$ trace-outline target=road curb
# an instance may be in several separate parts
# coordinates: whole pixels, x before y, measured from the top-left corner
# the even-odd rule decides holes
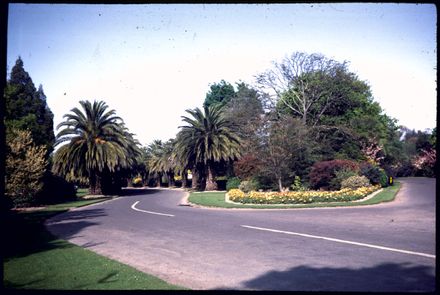
[[[179,206],[192,206],[192,205],[188,200],[188,199],[190,195],[190,193],[186,191],[185,194],[186,195],[182,198],[180,204],[179,202]]]

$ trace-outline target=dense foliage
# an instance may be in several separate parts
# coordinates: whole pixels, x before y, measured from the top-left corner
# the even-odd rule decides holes
[[[44,145],[36,146],[34,143],[30,131],[23,131],[16,129],[11,129],[7,139],[7,148],[6,165],[5,194],[12,202],[14,206],[28,206],[36,203],[36,196],[43,188],[43,184],[42,180],[47,166],[47,160],[45,159],[46,149]]]
[[[332,180],[336,177],[336,173],[344,169],[353,171],[357,172],[359,170],[359,166],[356,162],[349,160],[333,160],[329,161],[316,162],[312,167],[310,173],[310,183],[313,188],[317,189],[321,188],[328,189],[333,189],[338,188],[332,185]]]
[[[232,177],[228,179],[226,185],[226,190],[228,191],[232,189],[238,189],[240,184],[240,178],[236,177]]]
[[[341,182],[341,189],[346,189],[344,188],[353,189],[357,189],[362,187],[366,187],[370,186],[370,182],[368,178],[364,176],[360,176],[354,175],[356,176],[352,176],[346,179]]]
[[[223,106],[228,103],[231,99],[231,98],[235,96],[235,91],[233,86],[229,83],[223,80],[222,79],[219,83],[215,83],[211,85],[210,86],[210,90],[206,95],[205,100],[203,106],[206,107],[213,105],[218,105]]]

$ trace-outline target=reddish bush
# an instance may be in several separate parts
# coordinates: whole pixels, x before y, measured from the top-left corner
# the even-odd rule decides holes
[[[334,179],[336,175],[336,171],[343,169],[351,170],[357,172],[359,171],[359,166],[356,162],[349,160],[331,160],[329,161],[316,162],[312,167],[309,175],[310,177],[310,183],[312,188],[317,189],[338,189],[336,188],[332,188],[332,183],[330,182]]]
[[[237,161],[233,163],[234,171],[235,175],[239,177],[242,180],[248,180],[259,173],[261,164],[259,160],[256,156],[249,154],[242,156],[238,161]]]

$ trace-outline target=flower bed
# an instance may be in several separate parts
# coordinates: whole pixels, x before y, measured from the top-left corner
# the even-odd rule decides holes
[[[334,202],[353,201],[361,199],[374,192],[375,191],[380,189],[380,185],[374,185],[376,186],[363,187],[356,189],[342,189],[338,191],[305,191],[283,192],[257,192],[253,191],[246,193],[238,189],[233,189],[228,192],[229,200],[245,204],[303,204],[323,202]]]

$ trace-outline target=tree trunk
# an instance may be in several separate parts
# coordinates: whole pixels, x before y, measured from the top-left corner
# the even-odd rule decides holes
[[[218,188],[217,184],[215,180],[214,169],[213,171],[212,164],[209,164],[208,167],[208,176],[206,184],[206,190],[210,191],[217,190]]]
[[[188,176],[186,171],[184,172],[182,172],[182,188],[187,188],[187,180]]]
[[[89,183],[90,187],[89,188],[89,194],[94,195],[102,195],[101,181],[101,177],[96,172],[92,172],[89,178]]]
[[[156,186],[159,187],[161,187],[161,181],[162,175],[159,173],[158,172],[157,182]]]
[[[282,181],[281,177],[278,177],[278,183],[280,192],[284,191],[283,190]]]
[[[168,179],[169,187],[175,187],[174,174],[175,173],[171,172],[169,173],[168,174]]]
[[[194,169],[192,171],[192,189],[194,190],[198,190],[199,188],[199,182],[198,184],[199,180],[199,172],[194,166]]]

